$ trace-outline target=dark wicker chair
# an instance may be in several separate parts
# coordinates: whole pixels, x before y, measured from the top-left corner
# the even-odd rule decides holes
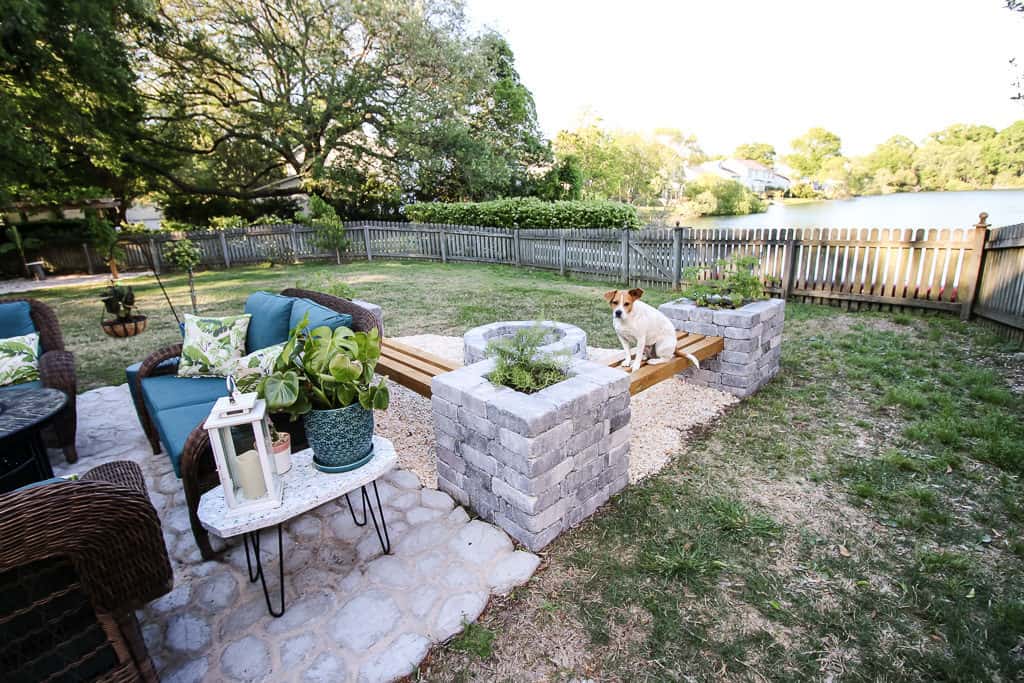
[[[76,430],[76,409],[77,381],[73,354],[65,349],[62,333],[54,311],[47,305],[36,299],[0,298],[0,304],[22,301],[29,303],[31,318],[40,336],[40,345],[42,352],[39,361],[40,378],[43,385],[63,391],[69,398],[66,406],[54,419],[52,423],[57,445],[62,449],[67,463],[75,463],[78,458],[75,444]]]
[[[201,495],[219,484],[207,433],[200,423],[190,434],[185,445],[180,464],[182,482],[186,497],[192,531],[203,558],[208,560],[216,557],[207,532],[200,523],[197,512]],[[139,369],[136,380],[139,384],[135,392],[135,408],[155,455],[159,454],[162,448],[156,428],[149,415],[142,397],[141,384],[146,377],[176,372],[176,365],[160,367],[163,362],[180,357],[182,344],[178,343],[161,349],[148,356]],[[291,288],[281,291],[283,296],[309,299],[335,311],[352,315],[354,331],[366,331],[376,326],[383,339],[383,322],[373,313],[350,300],[314,291]],[[293,449],[305,448],[306,438],[300,422],[291,422],[286,415],[276,415],[271,417],[279,430],[290,432]]]
[[[0,495],[0,667],[5,682],[66,681],[159,681],[139,631],[135,610],[171,590],[173,577],[157,513],[148,499],[140,467],[132,462],[113,462],[91,469],[78,482],[47,484]]]

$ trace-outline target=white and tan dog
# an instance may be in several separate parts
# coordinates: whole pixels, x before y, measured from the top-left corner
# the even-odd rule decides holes
[[[660,311],[640,300],[644,292],[640,287],[626,291],[622,290],[613,290],[605,293],[604,297],[613,309],[613,325],[625,352],[625,357],[620,366],[631,367],[632,372],[636,372],[641,368],[646,348],[651,348],[647,362],[652,365],[665,363],[674,358],[676,350],[676,331],[670,320]],[[635,345],[635,354],[631,362],[631,345]],[[697,365],[696,359],[691,357],[690,361]]]

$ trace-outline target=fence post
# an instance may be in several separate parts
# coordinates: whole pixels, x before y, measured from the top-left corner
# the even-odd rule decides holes
[[[514,263],[517,267],[521,265],[520,246],[520,241],[519,228],[513,228],[513,241],[514,259]]]
[[[985,211],[979,214],[979,221],[975,226],[970,254],[970,261],[964,265],[964,270],[961,276],[961,281],[964,285],[961,306],[960,319],[964,321],[971,319],[973,306],[975,302],[977,289],[982,275],[984,258],[984,251],[990,226],[987,221],[988,215]]]
[[[219,234],[219,239],[222,251],[222,253],[226,269],[231,267],[231,261],[226,238],[225,234],[222,230]]]
[[[672,286],[673,290],[679,290],[681,282],[682,258],[682,232],[683,228],[677,227],[673,228],[672,241]]]
[[[560,275],[565,276],[567,255],[566,248],[566,242],[564,233],[559,235],[559,265]]]
[[[290,226],[290,240],[292,252],[292,258],[293,262],[297,262],[299,259],[299,247],[296,232],[296,227],[293,222]]]
[[[368,261],[372,261],[372,255],[370,243],[370,239],[369,224],[365,221],[362,227],[364,239],[366,253],[366,257]]]
[[[160,274],[161,267],[160,252],[157,250],[155,240],[151,237],[149,240],[149,245],[150,253],[152,256],[154,271],[156,275]]]
[[[94,269],[90,252],[88,243],[83,243],[82,245],[86,260],[87,268],[88,272],[90,275],[94,274]]]
[[[788,236],[785,242],[785,253],[781,278],[781,289],[780,298],[787,301],[792,286],[794,263],[795,265],[795,240],[791,231],[787,231]]]
[[[621,263],[621,279],[628,287],[629,281],[629,228],[623,228],[621,234],[621,251],[620,255]]]
[[[439,233],[441,257],[442,263],[447,263],[447,233],[443,224],[439,228]]]

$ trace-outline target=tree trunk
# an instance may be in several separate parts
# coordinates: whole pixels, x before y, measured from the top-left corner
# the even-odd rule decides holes
[[[197,301],[194,284],[193,272],[193,268],[188,268],[187,272],[188,278],[188,283],[193,313],[194,314],[198,315]]]
[[[340,249],[336,248],[335,249],[337,265],[341,266],[340,253]]]

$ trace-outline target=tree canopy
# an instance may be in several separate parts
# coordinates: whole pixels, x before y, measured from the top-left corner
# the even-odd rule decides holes
[[[733,153],[736,158],[756,161],[769,168],[774,168],[776,157],[776,151],[773,145],[765,143],[749,143],[739,145]]]
[[[811,128],[805,135],[791,141],[793,152],[785,158],[787,164],[797,171],[800,175],[813,178],[821,173],[826,162],[830,159],[840,156],[841,141],[839,136],[821,127]]]

